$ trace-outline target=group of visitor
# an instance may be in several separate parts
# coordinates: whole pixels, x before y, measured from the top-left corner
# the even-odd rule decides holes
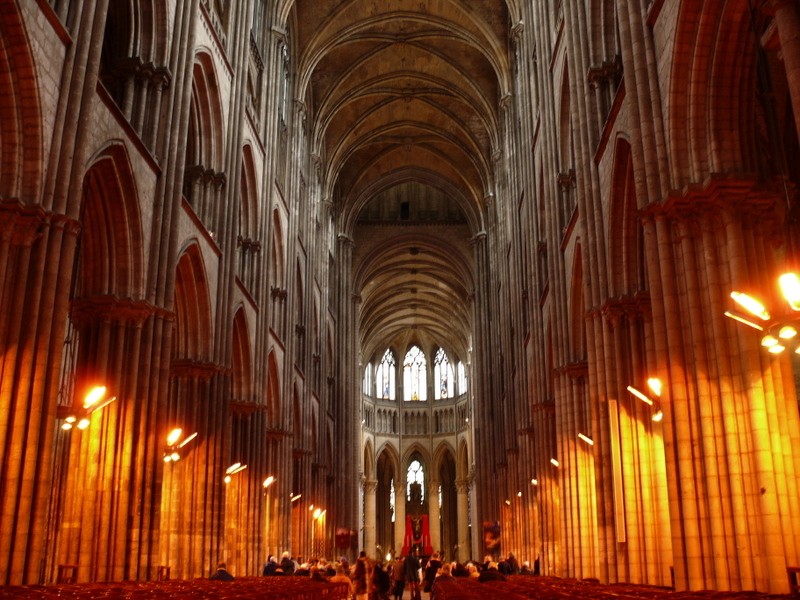
[[[401,600],[405,589],[409,590],[411,600],[422,600],[422,592],[428,593],[428,598],[433,598],[437,584],[442,581],[451,581],[457,578],[474,578],[479,582],[504,581],[508,575],[539,575],[539,561],[537,556],[532,569],[527,561],[520,564],[512,553],[498,560],[488,554],[482,562],[472,560],[465,563],[443,561],[443,556],[436,551],[426,560],[421,560],[417,551],[404,556],[399,555],[385,565],[382,560],[371,560],[363,550],[352,566],[344,556],[337,563],[332,563],[323,558],[303,562],[290,556],[289,552],[284,552],[280,560],[270,554],[262,572],[263,576],[301,576],[322,582],[345,583],[349,585],[349,597],[358,600]],[[233,576],[228,572],[224,563],[220,563],[210,579],[232,580]]]

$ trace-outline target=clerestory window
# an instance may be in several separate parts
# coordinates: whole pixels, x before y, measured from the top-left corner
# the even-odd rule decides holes
[[[404,388],[404,401],[423,401],[427,400],[427,385],[426,358],[420,347],[414,346],[407,353],[404,362],[403,382]]]
[[[452,367],[444,350],[440,347],[436,353],[434,359],[434,399],[438,399],[451,398],[455,396],[455,380]]]
[[[377,396],[389,400],[396,400],[396,362],[391,350],[387,349],[384,354],[376,373],[376,384]]]

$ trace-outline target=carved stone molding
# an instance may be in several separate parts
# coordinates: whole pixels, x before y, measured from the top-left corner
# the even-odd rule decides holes
[[[202,361],[189,359],[176,359],[171,362],[170,367],[170,376],[179,378],[190,379],[197,379],[201,381],[207,381],[218,374],[227,374],[228,370],[224,366]]]
[[[259,412],[266,412],[266,406],[252,401],[234,400],[229,401],[229,410],[232,415],[237,416],[249,416]]]
[[[572,379],[580,382],[585,381],[588,377],[588,363],[585,359],[581,361],[571,362],[560,366],[555,369],[556,374],[561,375],[565,375]]]
[[[111,295],[105,295],[77,299],[72,302],[70,317],[75,324],[82,325],[105,320],[116,322],[126,322],[141,325],[149,316],[158,315],[170,320],[174,319],[174,314],[164,309],[155,306],[143,300],[135,300],[128,298],[121,298]]]
[[[66,233],[77,234],[81,228],[79,222],[64,215],[59,215],[48,212],[39,205],[29,206],[22,203],[19,199],[10,198],[8,199],[0,199],[0,240],[8,240],[13,246],[30,246],[37,240],[48,225],[56,228],[61,227]]]

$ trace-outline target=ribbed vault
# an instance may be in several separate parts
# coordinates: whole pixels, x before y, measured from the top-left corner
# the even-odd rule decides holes
[[[295,79],[295,97],[303,99],[313,152],[319,159],[324,197],[333,201],[341,230],[356,243],[354,292],[360,295],[361,356],[366,357],[390,345],[402,352],[408,344],[441,345],[465,358],[470,347],[471,313],[468,298],[475,286],[470,239],[484,228],[485,199],[495,193],[494,161],[502,145],[500,105],[511,89],[509,40],[512,18],[505,0],[394,0],[379,2],[364,0],[298,0],[287,13]]]

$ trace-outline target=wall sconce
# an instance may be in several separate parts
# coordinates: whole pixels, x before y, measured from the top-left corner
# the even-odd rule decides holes
[[[553,458],[551,458],[550,461],[552,465],[558,468],[560,465],[559,461],[557,459]]]
[[[190,442],[197,436],[197,432],[195,432],[185,438],[182,439],[182,428],[174,428],[168,435],[166,441],[166,447],[164,451],[163,459],[165,463],[176,462],[181,459],[181,454],[180,450]]]
[[[72,407],[59,407],[58,412],[58,417],[63,418],[65,422],[60,426],[63,430],[68,431],[75,427],[82,430],[87,428],[90,423],[90,415],[100,410],[112,402],[116,400],[116,396],[106,397],[107,390],[106,386],[94,386],[87,394],[81,409],[76,410]]]
[[[532,478],[530,481],[531,485],[536,486],[538,486],[538,482],[539,483],[537,478]]]
[[[633,395],[645,403],[654,408],[654,412],[651,418],[653,422],[661,422],[663,419],[663,413],[661,409],[659,400],[663,389],[663,385],[660,379],[655,377],[650,377],[647,381],[648,388],[655,398],[655,399],[647,395],[634,387],[629,385],[626,389]]]
[[[578,438],[585,442],[587,444],[593,447],[594,443],[594,442],[592,438],[582,433],[578,433]]]
[[[227,484],[230,483],[232,476],[242,471],[247,468],[247,465],[243,465],[237,462],[230,466],[226,470],[226,475],[223,481]]]
[[[800,330],[800,286],[800,278],[795,272],[787,272],[778,277],[778,285],[786,304],[778,316],[772,316],[760,300],[743,292],[733,291],[730,295],[733,300],[750,315],[761,320],[763,324],[735,312],[727,311],[723,314],[734,320],[764,333],[761,340],[761,345],[773,354],[779,354],[788,348],[800,355],[800,340],[797,335]]]
[[[298,494],[294,495],[290,493],[290,502],[293,503],[301,498],[302,494]]]
[[[263,485],[262,483],[264,489],[266,489],[276,480],[274,476],[270,475],[264,480]]]

